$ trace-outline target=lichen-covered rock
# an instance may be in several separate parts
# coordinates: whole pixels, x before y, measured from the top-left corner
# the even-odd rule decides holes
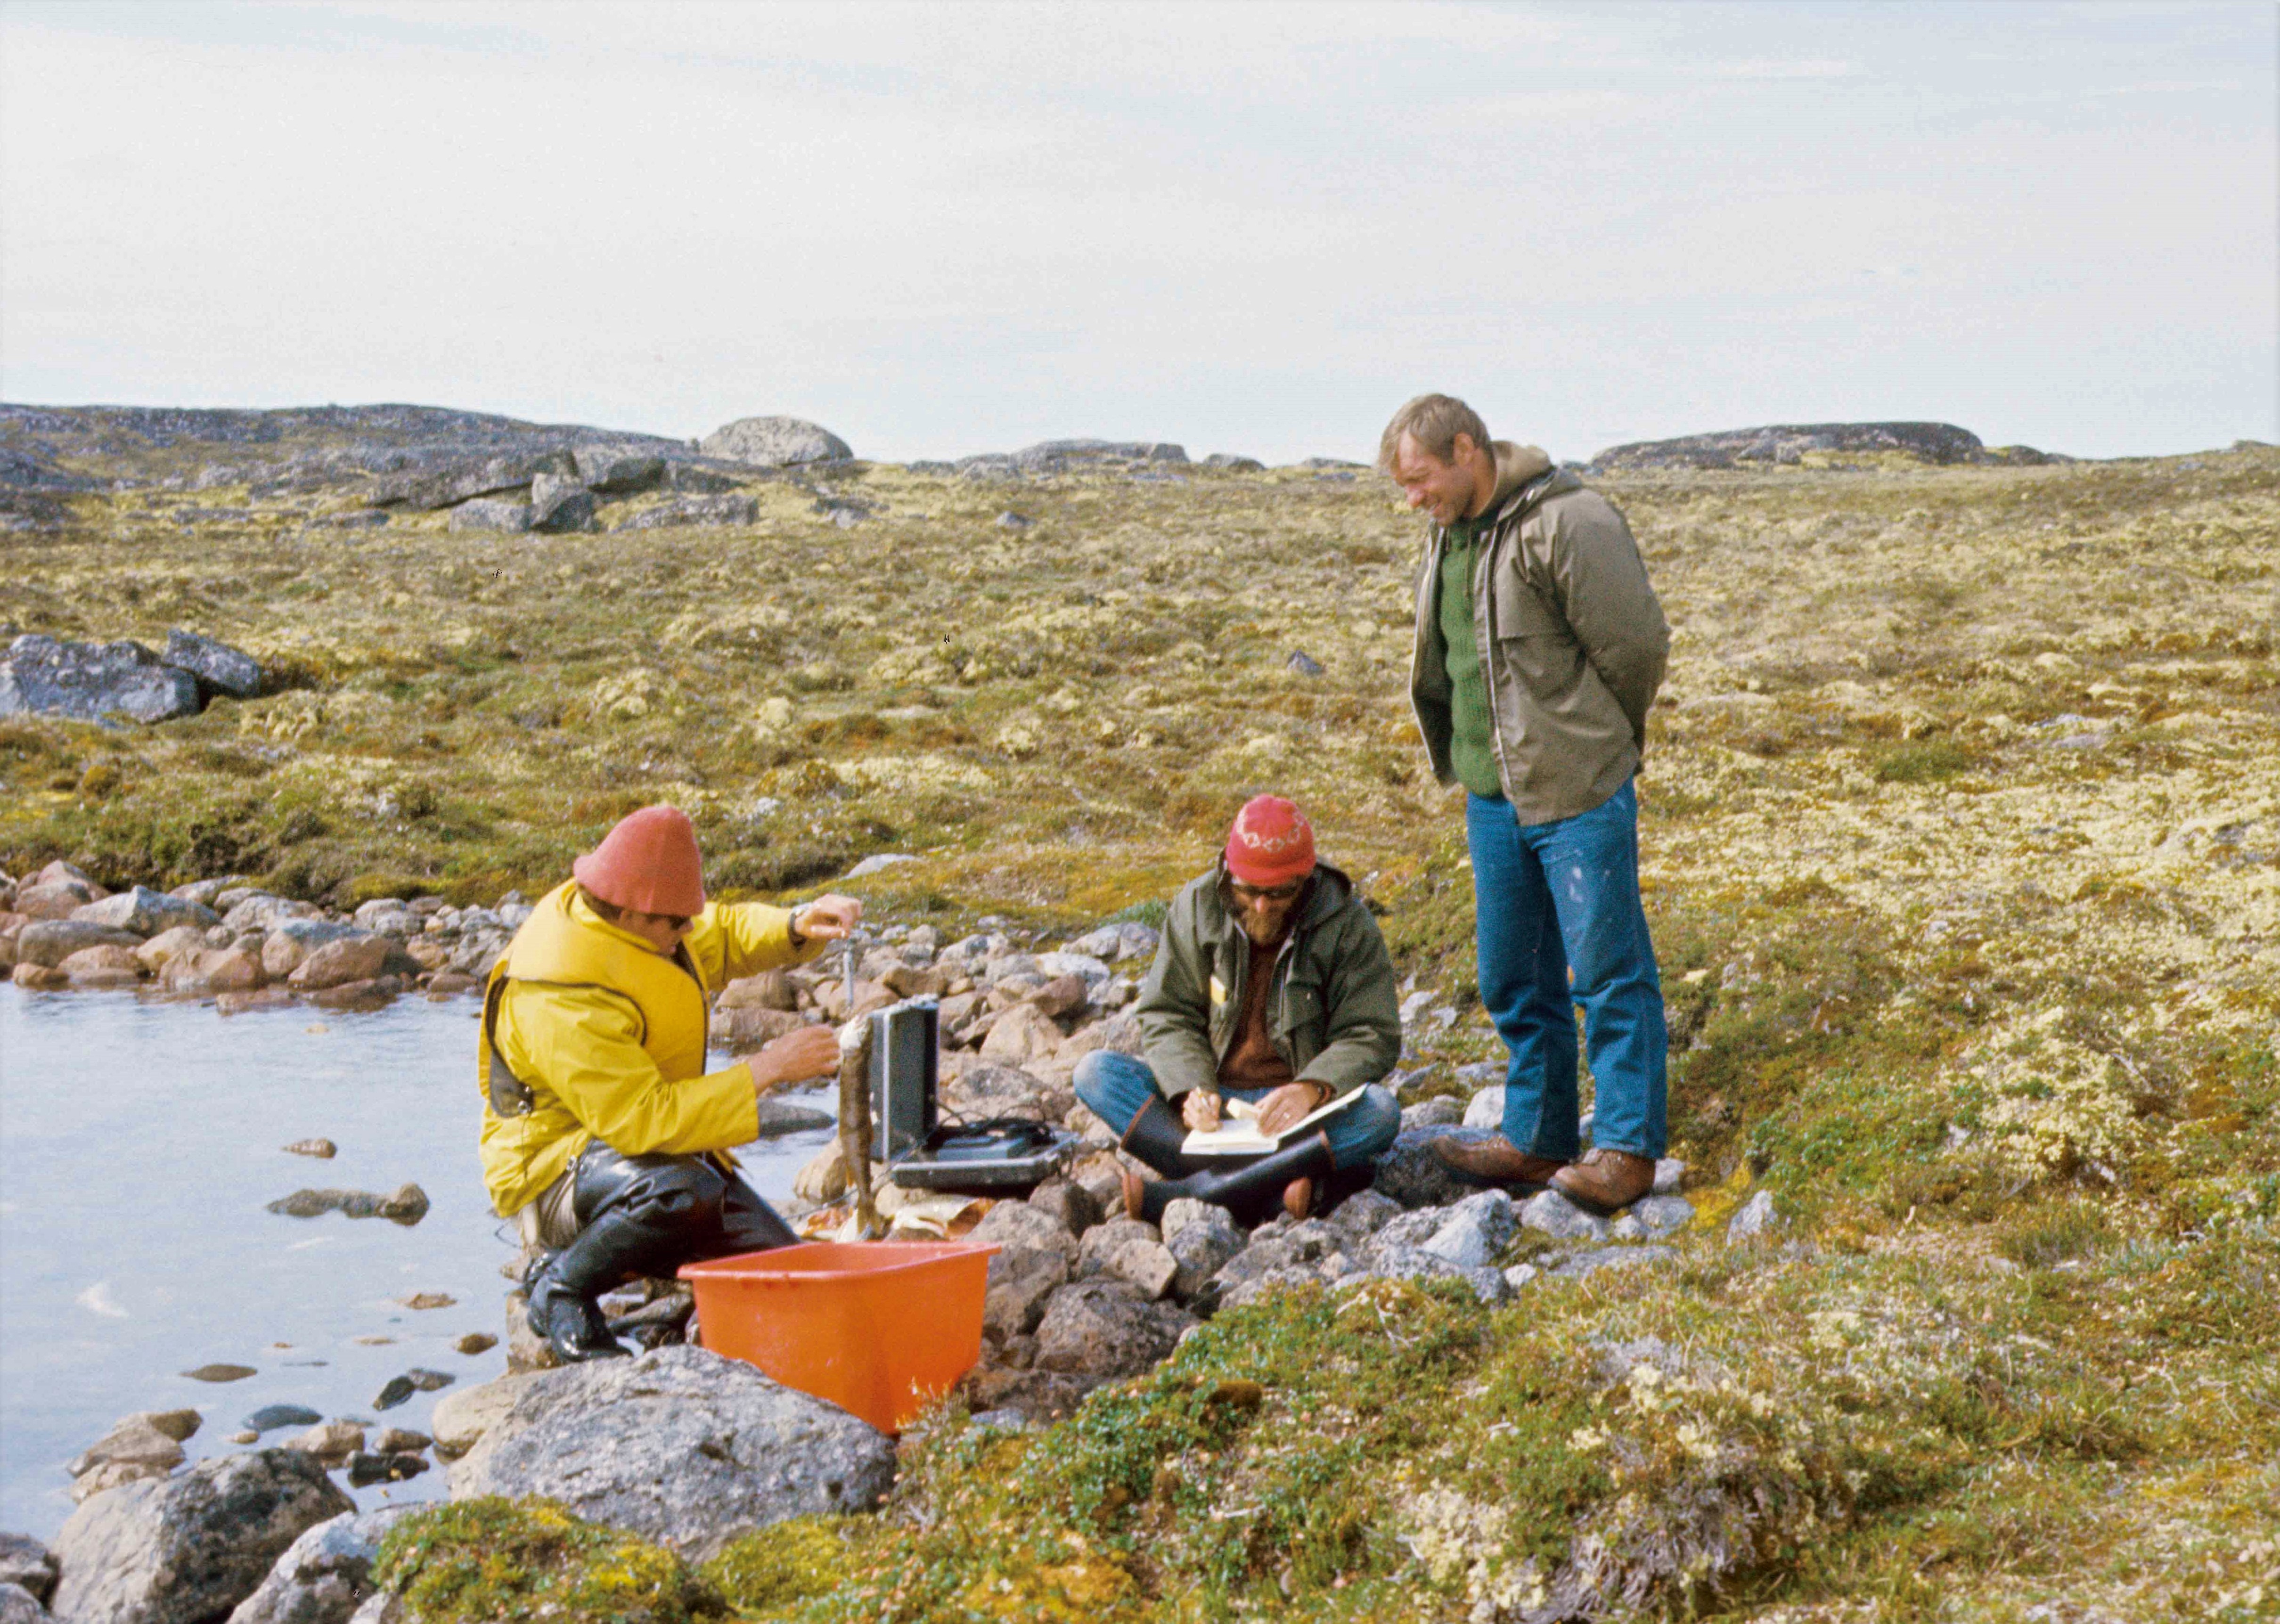
[[[1518,1219],[1509,1196],[1500,1189],[1483,1190],[1460,1202],[1451,1217],[1424,1242],[1421,1250],[1444,1258],[1463,1270],[1483,1267],[1511,1240],[1518,1227]]]
[[[1246,1244],[1249,1238],[1227,1208],[1190,1198],[1178,1198],[1166,1205],[1162,1222],[1163,1243],[1177,1267],[1170,1287],[1173,1293],[1183,1300],[1193,1299]]]
[[[281,1555],[257,1589],[230,1613],[227,1624],[345,1624],[374,1589],[370,1570],[378,1554],[380,1540],[390,1524],[415,1508],[407,1505],[385,1507],[368,1512],[339,1516],[308,1529]]]
[[[729,422],[703,439],[699,448],[708,456],[757,466],[775,467],[851,459],[853,453],[847,443],[814,423],[791,417],[777,415],[747,418]]]
[[[1525,1227],[1543,1232],[1555,1239],[1605,1241],[1610,1234],[1608,1220],[1580,1207],[1557,1189],[1545,1189],[1529,1199],[1521,1210],[1521,1221]]]
[[[1156,1226],[1119,1215],[1087,1231],[1080,1243],[1078,1272],[1082,1275],[1104,1274],[1127,1282],[1150,1300],[1162,1297],[1179,1272],[1179,1264],[1162,1243]]]
[[[1452,1205],[1480,1188],[1465,1181],[1430,1151],[1436,1140],[1476,1141],[1490,1136],[1493,1129],[1405,1129],[1377,1162],[1373,1188],[1406,1208]]]
[[[511,1373],[487,1382],[448,1391],[434,1406],[428,1421],[436,1453],[448,1460],[468,1453],[486,1431],[512,1408],[513,1401],[536,1373]]]
[[[499,531],[517,534],[531,528],[531,510],[526,503],[506,499],[486,497],[466,501],[451,508],[446,526],[451,531]]]
[[[1082,1237],[1087,1231],[1102,1221],[1105,1215],[1099,1202],[1087,1188],[1064,1177],[1047,1180],[1030,1193],[1027,1204],[1052,1218],[1072,1234]]]
[[[258,661],[250,655],[211,637],[171,627],[163,658],[166,664],[191,673],[203,689],[242,699],[256,697],[259,693],[262,673]]]
[[[591,1362],[533,1376],[450,1474],[452,1497],[538,1494],[560,1500],[579,1516],[673,1543],[697,1559],[707,1558],[741,1534],[797,1515],[847,1513],[874,1508],[893,1482],[896,1459],[892,1440],[843,1410],[773,1382],[753,1367],[694,1347],[673,1345],[632,1358]]]
[[[59,715],[89,721],[114,715],[146,724],[196,714],[202,706],[197,681],[190,673],[164,664],[151,650],[129,639],[97,645],[28,634],[17,637],[0,660],[0,715],[27,713]]]
[[[1050,1296],[1069,1280],[1070,1258],[1056,1249],[1036,1246],[1009,1246],[990,1258],[984,1304],[984,1331],[996,1342],[1036,1331]]]
[[[566,533],[593,530],[597,508],[594,495],[576,479],[543,473],[533,480],[528,519],[531,530],[550,533]]]
[[[290,1450],[273,1449],[211,1459],[171,1479],[130,1483],[89,1498],[66,1522],[52,1547],[60,1570],[52,1608],[59,1619],[112,1624],[200,1624],[222,1616],[254,1592],[280,1556],[310,1527],[355,1509],[313,1458]]]
[[[1051,1297],[1036,1334],[1036,1366],[1041,1370],[1107,1378],[1137,1374],[1168,1355],[1193,1318],[1173,1305],[1146,1300],[1136,1289],[1121,1281],[1098,1279],[1066,1286]]]

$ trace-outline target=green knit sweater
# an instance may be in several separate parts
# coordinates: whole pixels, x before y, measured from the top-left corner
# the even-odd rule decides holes
[[[1451,763],[1460,781],[1474,795],[1500,798],[1504,793],[1498,768],[1490,697],[1475,637],[1472,582],[1479,548],[1475,521],[1460,520],[1448,527],[1439,575],[1437,614],[1445,648],[1445,666],[1451,686]]]

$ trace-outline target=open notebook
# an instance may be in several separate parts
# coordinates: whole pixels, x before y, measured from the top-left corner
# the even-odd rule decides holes
[[[1293,1135],[1346,1109],[1361,1097],[1359,1088],[1304,1116],[1277,1137],[1262,1134],[1257,1126],[1258,1106],[1238,1098],[1222,1097],[1221,1127],[1213,1133],[1190,1132],[1182,1143],[1182,1153],[1198,1156],[1258,1155],[1275,1150]]]

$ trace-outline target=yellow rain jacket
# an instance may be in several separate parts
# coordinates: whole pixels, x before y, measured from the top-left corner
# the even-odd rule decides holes
[[[483,1014],[478,1074],[485,1102],[479,1148],[487,1187],[498,1214],[510,1217],[554,1182],[596,1135],[624,1154],[720,1152],[758,1137],[754,1081],[746,1064],[706,1074],[708,1001],[729,980],[811,959],[824,944],[793,945],[788,912],[760,904],[708,905],[670,959],[596,913],[569,881],[541,899],[489,978]]]

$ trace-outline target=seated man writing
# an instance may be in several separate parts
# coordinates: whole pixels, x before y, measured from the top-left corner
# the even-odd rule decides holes
[[[1078,1062],[1075,1092],[1116,1133],[1122,1149],[1165,1177],[1150,1184],[1128,1173],[1125,1195],[1129,1215],[1156,1222],[1170,1200],[1188,1196],[1228,1207],[1252,1221],[1279,1202],[1295,1218],[1311,1212],[1333,1171],[1366,1170],[1398,1133],[1399,1108],[1379,1081],[1398,1059],[1401,1035],[1394,974],[1377,926],[1346,874],[1316,860],[1312,827],[1290,800],[1260,795],[1236,816],[1220,863],[1182,889],[1172,904],[1137,1009],[1144,1058],[1097,1051]],[[1330,1102],[1359,1094],[1360,1097],[1273,1153],[1239,1164],[1183,1153],[1187,1133],[1218,1128],[1224,1098],[1256,1103],[1259,1130],[1273,1138]]]
[[[479,1145],[488,1190],[500,1215],[518,1219],[527,1246],[546,1249],[527,1279],[530,1324],[566,1361],[627,1355],[597,1308],[597,1296],[630,1276],[669,1274],[684,1262],[793,1243],[794,1232],[738,1175],[727,1151],[758,1137],[757,1097],[771,1088],[832,1073],[839,1063],[835,1033],[819,1026],[784,1035],[726,1069],[706,1073],[708,999],[729,980],[811,958],[824,942],[848,935],[861,915],[859,902],[831,895],[790,912],[760,904],[707,904],[694,827],[677,807],[651,806],[630,814],[574,866],[574,878],[541,899],[489,978],[478,1067],[486,1103]]]

